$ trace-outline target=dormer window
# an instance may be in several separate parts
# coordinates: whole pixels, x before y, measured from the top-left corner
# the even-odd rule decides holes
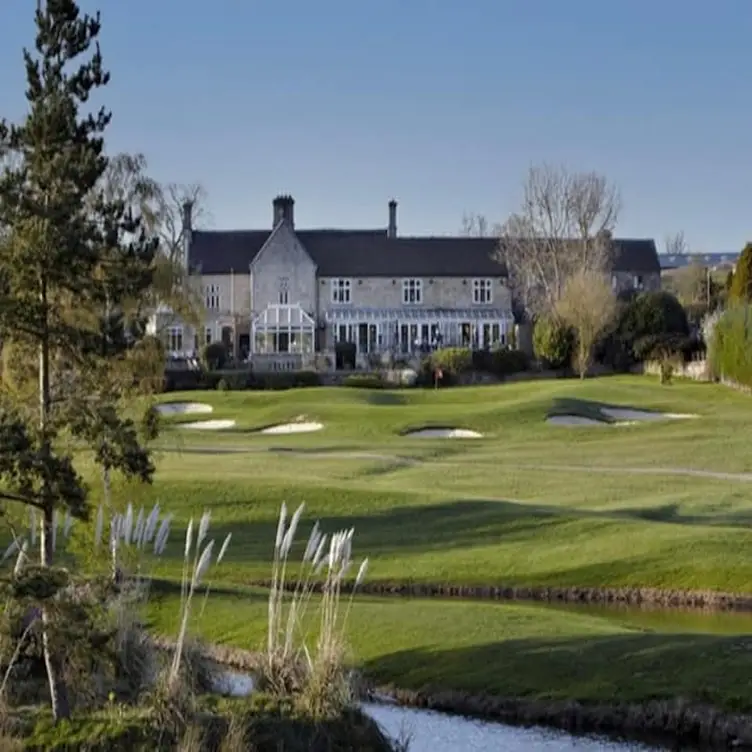
[[[350,279],[342,278],[333,279],[331,285],[331,300],[333,304],[350,304],[352,301],[352,282]]]

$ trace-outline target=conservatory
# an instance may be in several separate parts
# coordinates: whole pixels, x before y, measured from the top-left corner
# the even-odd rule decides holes
[[[251,345],[253,354],[305,354],[314,352],[316,323],[314,319],[297,304],[273,304],[251,319]]]
[[[405,307],[394,309],[350,309],[339,311],[329,311],[326,315],[327,326],[331,329],[333,342],[351,342],[356,344],[358,354],[388,351],[406,353],[412,353],[434,346],[461,346],[482,349],[509,344],[514,328],[514,320],[510,311],[502,309],[413,309]]]

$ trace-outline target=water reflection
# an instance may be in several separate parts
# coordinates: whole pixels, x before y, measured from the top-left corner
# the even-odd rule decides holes
[[[652,749],[638,744],[607,741],[598,738],[574,737],[564,732],[544,730],[539,728],[529,729],[513,727],[498,723],[486,722],[419,709],[402,708],[393,705],[365,703],[362,708],[379,723],[389,736],[396,739],[408,737],[410,741],[409,752],[480,752],[500,750],[507,752],[571,752],[635,752]],[[219,677],[216,689],[221,693],[236,696],[246,696],[253,690],[253,678],[245,673],[224,670]]]
[[[410,709],[387,705],[364,704],[365,711],[380,724],[386,733],[393,738],[400,738],[406,734],[410,740],[409,752],[483,752],[501,750],[505,752],[634,752],[657,748],[626,742],[614,742],[597,738],[575,737],[563,732],[512,727],[497,723],[484,722],[423,710]]]

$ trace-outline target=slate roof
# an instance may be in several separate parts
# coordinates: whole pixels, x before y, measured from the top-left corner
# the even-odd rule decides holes
[[[297,237],[318,267],[319,276],[330,277],[492,277],[506,275],[506,268],[492,257],[499,243],[495,238],[453,237],[406,237],[388,238],[385,230],[347,230],[315,229],[311,230],[295,230]],[[238,231],[193,231],[189,260],[193,269],[200,268],[202,274],[224,274],[232,271],[245,273],[270,234],[271,230],[242,230]],[[660,265],[654,240],[646,239],[615,239],[614,271],[633,273],[660,273]]]

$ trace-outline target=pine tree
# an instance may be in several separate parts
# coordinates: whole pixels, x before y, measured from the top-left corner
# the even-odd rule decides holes
[[[143,323],[130,314],[126,303],[150,286],[155,248],[121,201],[109,200],[100,186],[108,164],[103,136],[112,116],[105,109],[86,114],[89,98],[109,81],[97,43],[100,30],[100,17],[82,14],[75,0],[40,0],[37,5],[35,51],[24,50],[29,110],[25,120],[16,126],[0,121],[0,149],[16,157],[0,177],[0,225],[5,231],[5,240],[0,246],[0,338],[36,354],[37,398],[33,410],[4,393],[0,396],[0,477],[4,483],[0,498],[36,508],[40,513],[40,566],[47,572],[53,566],[55,513],[61,509],[80,519],[88,518],[87,489],[58,438],[63,428],[94,444],[98,461],[149,481],[154,470],[147,452],[141,447],[133,424],[118,417],[116,372]],[[53,610],[42,602],[43,644],[54,718],[68,717],[71,710],[58,656],[52,647]]]
[[[752,243],[747,243],[744,248],[737,262],[733,276],[729,296],[730,302],[743,303],[747,303],[752,302]]]

